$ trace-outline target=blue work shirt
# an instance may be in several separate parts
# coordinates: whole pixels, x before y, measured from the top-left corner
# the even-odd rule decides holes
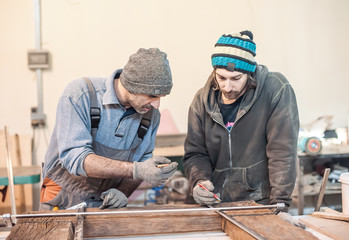
[[[56,122],[49,146],[45,156],[45,161],[43,171],[43,178],[45,178],[46,173],[55,166],[60,163],[72,174],[79,176],[87,176],[83,166],[84,160],[88,154],[94,153],[92,147],[93,139],[91,133],[90,106],[89,93],[87,85],[83,78],[72,81],[68,84],[59,100],[56,116]],[[95,140],[104,145],[111,148],[124,150],[130,148],[133,141],[138,135],[138,129],[143,115],[136,112],[123,118],[122,118],[126,110],[119,102],[116,95],[114,87],[114,81],[118,81],[118,78],[122,70],[117,70],[108,78],[90,78],[96,91],[97,101],[101,111],[101,118]],[[144,161],[152,156],[156,135],[160,120],[160,114],[158,109],[154,109],[150,126],[141,143],[135,151],[133,158],[128,161]]]

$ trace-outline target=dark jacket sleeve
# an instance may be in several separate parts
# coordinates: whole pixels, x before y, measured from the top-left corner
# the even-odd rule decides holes
[[[268,143],[266,148],[267,152],[270,184],[271,188],[271,203],[283,202],[289,205],[291,202],[291,195],[295,185],[296,173],[297,149],[297,145],[299,129],[299,119],[296,98],[295,94],[291,86],[284,76],[278,73],[274,73],[270,78],[275,78],[273,81],[274,85],[281,85],[277,92],[271,86],[270,90],[276,92],[271,99],[272,107],[270,118],[267,125],[267,139]]]
[[[205,115],[204,106],[200,106],[200,101],[198,101],[199,96],[197,94],[189,109],[188,118],[188,130],[184,146],[185,150],[185,154],[183,160],[184,167],[185,173],[189,180],[190,188],[191,189],[195,186],[196,182],[200,180],[211,180],[212,172],[212,168],[211,164],[206,148],[205,140],[204,125],[202,121],[204,121],[203,115]]]

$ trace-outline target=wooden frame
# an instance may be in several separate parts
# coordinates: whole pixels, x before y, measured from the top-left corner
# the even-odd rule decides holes
[[[163,234],[171,234],[200,232],[212,232],[223,231],[232,239],[256,239],[247,232],[223,217],[215,211],[204,211],[200,210],[203,206],[181,204],[183,205],[157,205],[142,207],[141,210],[171,209],[180,209],[183,211],[173,212],[159,212],[129,213],[130,208],[116,209],[111,211],[119,211],[119,213],[106,215],[99,213],[105,211],[110,212],[111,210],[103,210],[87,208],[86,212],[99,212],[95,215],[84,215],[83,228],[83,238],[90,238],[116,237],[137,236],[147,236]],[[236,220],[265,239],[316,239],[312,234],[285,221],[274,214],[272,210],[266,209],[255,209],[253,210],[235,210],[226,212]],[[30,239],[30,234],[35,234],[35,238],[53,236],[57,239],[73,239],[74,234],[77,224],[77,216],[59,217],[52,216],[50,217],[19,218],[17,224],[13,228],[8,239],[13,239],[25,236]],[[236,206],[250,206],[254,202],[238,202],[236,203],[227,203],[219,204],[219,207]],[[61,210],[57,211],[42,211],[39,213],[55,213],[70,212],[67,210]],[[198,208],[198,212],[194,210],[186,211],[187,208]],[[139,208],[131,208],[134,210],[140,210]],[[123,215],[122,211],[127,211]]]

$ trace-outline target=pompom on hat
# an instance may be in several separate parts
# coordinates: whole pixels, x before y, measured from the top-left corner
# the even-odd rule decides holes
[[[161,95],[168,95],[172,88],[172,77],[168,59],[167,58],[167,54],[161,51],[157,48],[152,48],[148,49],[140,48],[135,54],[131,55],[120,76],[120,80],[123,86],[130,92],[134,94]]]
[[[221,36],[215,45],[213,53],[211,57],[212,65],[215,68],[224,68],[230,71],[236,71],[250,74],[255,72],[257,63],[254,58],[256,55],[256,45],[253,41],[253,36],[252,32],[248,31],[243,31],[239,33],[225,34]]]

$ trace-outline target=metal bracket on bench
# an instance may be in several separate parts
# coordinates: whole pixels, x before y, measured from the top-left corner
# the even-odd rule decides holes
[[[11,217],[11,215],[9,214],[3,214],[3,217],[2,215],[5,224],[7,228],[11,228],[13,227],[13,223]]]

